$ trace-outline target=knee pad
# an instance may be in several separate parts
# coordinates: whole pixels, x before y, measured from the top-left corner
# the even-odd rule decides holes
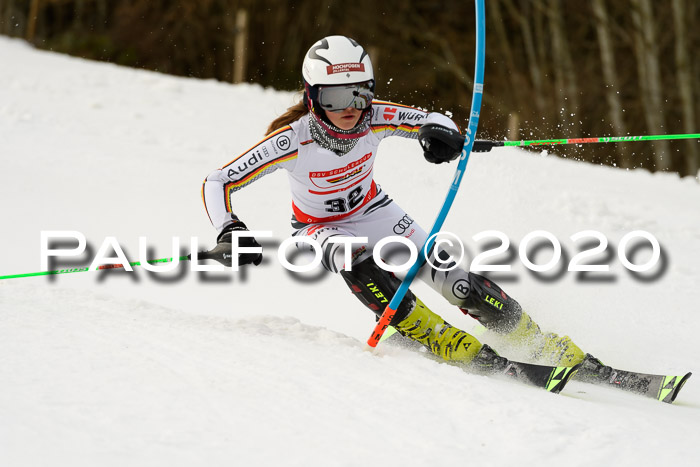
[[[465,313],[475,318],[488,329],[500,333],[508,333],[514,330],[520,321],[522,309],[518,302],[509,296],[497,285],[485,277],[469,272],[469,294],[459,307]]]
[[[392,274],[382,269],[370,257],[352,266],[352,271],[342,270],[339,272],[356,297],[379,317],[391,300],[400,285],[401,281]],[[409,290],[401,302],[390,324],[394,326],[405,319],[416,306],[416,299],[413,293]]]

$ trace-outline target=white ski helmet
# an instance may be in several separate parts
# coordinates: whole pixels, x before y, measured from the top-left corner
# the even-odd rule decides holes
[[[304,101],[309,109],[317,112],[321,109],[332,110],[338,110],[342,103],[364,110],[370,110],[374,91],[374,75],[370,57],[361,45],[354,40],[344,36],[337,35],[326,37],[315,43],[308,51],[305,56],[302,67],[305,91],[304,96]],[[323,105],[319,102],[319,91],[325,86],[339,86],[353,84],[361,85],[370,92],[359,95],[355,92],[356,99],[352,99],[352,92],[349,101],[342,101],[339,94],[335,94],[336,105],[329,104]]]

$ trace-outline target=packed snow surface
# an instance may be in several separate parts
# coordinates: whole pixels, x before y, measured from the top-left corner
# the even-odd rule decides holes
[[[509,465],[684,465],[700,457],[700,380],[692,377],[673,405],[574,381],[559,395],[494,378],[472,375],[414,352],[383,345],[371,352],[364,344],[373,327],[374,317],[353,298],[340,278],[323,273],[290,274],[277,261],[276,246],[290,235],[290,203],[284,171],[266,177],[234,195],[235,210],[251,229],[271,231],[262,265],[237,272],[192,272],[188,262],[169,273],[106,271],[0,280],[0,466],[60,466],[296,465],[300,466]],[[216,237],[199,198],[202,179],[260,140],[268,123],[299,97],[255,86],[186,79],[37,51],[20,41],[0,37],[0,276],[41,271],[41,231],[78,231],[86,237],[90,253],[52,263],[59,270],[77,259],[89,262],[107,237],[114,237],[131,261],[139,261],[138,238],[146,235],[151,257],[171,257],[174,236],[187,254],[193,236],[202,248],[214,246]],[[493,276],[546,329],[570,335],[584,350],[619,368],[666,374],[700,371],[698,288],[700,273],[700,187],[694,179],[601,167],[514,149],[473,155],[444,230],[458,234],[468,247],[466,264],[496,238],[474,241],[473,236],[488,229],[504,232],[512,249],[485,262],[510,264],[513,270]],[[447,191],[455,167],[427,165],[416,142],[394,138],[381,145],[375,176],[384,189],[428,230]],[[562,244],[563,256],[553,271],[536,275],[524,266],[517,248],[528,232],[547,230]],[[638,229],[654,235],[662,250],[657,267],[634,276],[617,255],[622,237]],[[610,265],[610,272],[583,275],[565,271],[569,260],[594,239],[571,240],[573,234],[591,229],[600,232],[610,244],[586,262]],[[474,331],[474,324],[423,284],[413,288],[430,307],[458,327]],[[651,259],[651,248],[643,242],[625,249],[631,262],[641,265]],[[545,264],[553,253],[532,243],[529,254],[534,263]],[[486,332],[480,338],[498,347],[497,340]]]

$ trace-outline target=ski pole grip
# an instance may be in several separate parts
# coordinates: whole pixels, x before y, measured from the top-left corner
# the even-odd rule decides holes
[[[493,147],[504,146],[503,142],[499,142],[486,140],[475,140],[472,147],[472,152],[490,152]]]

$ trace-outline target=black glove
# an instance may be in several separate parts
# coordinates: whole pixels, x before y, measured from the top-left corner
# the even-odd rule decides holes
[[[232,231],[248,231],[247,226],[241,221],[235,218],[232,224],[227,225],[217,237],[217,247],[220,245],[225,245],[230,255],[232,240]],[[239,265],[251,264],[258,265],[262,262],[262,253],[239,253]],[[260,247],[260,244],[251,236],[240,236],[238,239],[238,245],[241,247]],[[231,266],[231,260],[229,255],[227,266]]]
[[[232,223],[226,226],[217,237],[217,246],[211,250],[198,253],[200,259],[213,259],[228,267],[232,267],[232,231],[248,231],[246,225],[241,221],[236,218],[234,218]],[[241,265],[250,264],[259,265],[262,260],[262,253],[239,253],[238,264]],[[239,247],[260,247],[260,244],[251,236],[242,236],[237,238]]]
[[[424,151],[424,157],[429,162],[438,164],[451,161],[457,158],[461,154],[465,139],[457,130],[437,124],[430,123],[421,126],[418,132],[418,139]]]

